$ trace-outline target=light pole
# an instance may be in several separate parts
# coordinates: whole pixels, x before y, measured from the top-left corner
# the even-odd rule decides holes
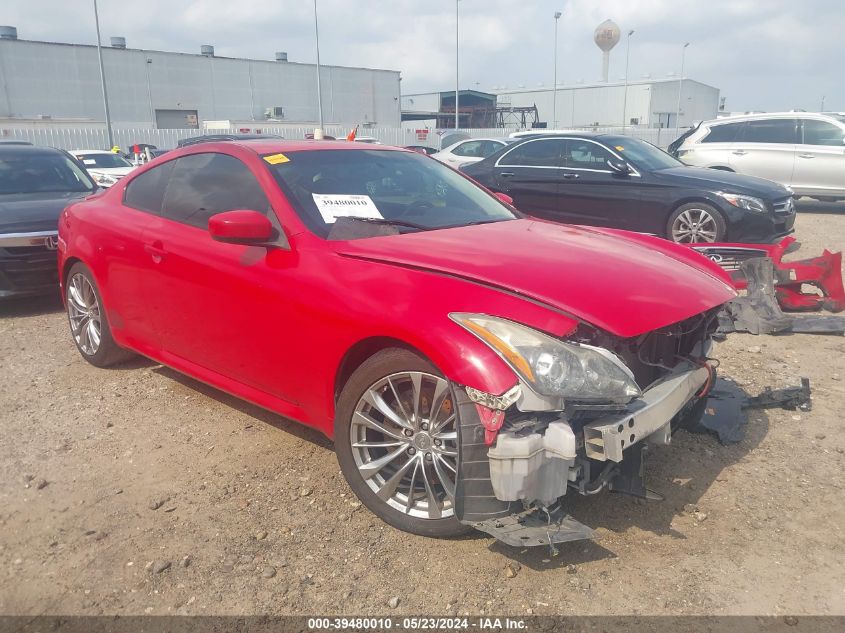
[[[454,126],[455,130],[459,130],[459,13],[458,9],[460,0],[456,0],[456,45],[455,49],[456,57],[456,67],[455,112],[455,124]]]
[[[632,29],[627,32],[626,48],[625,83],[623,101],[623,121],[622,132],[624,135],[627,125],[627,99],[628,85],[629,69],[630,47],[630,38],[636,32]]]
[[[554,49],[554,72],[553,95],[553,129],[557,129],[557,111],[556,107],[557,87],[557,73],[558,51],[557,42],[558,44],[558,30],[559,20],[563,13],[557,10],[554,14],[555,24]]]
[[[93,0],[95,22],[97,37],[97,48],[99,64],[102,92],[109,147],[110,150],[114,145],[114,141],[108,100],[106,83],[102,53],[101,40],[98,12],[97,0]]]
[[[316,54],[317,86],[317,95],[318,115],[319,127],[315,131],[314,138],[318,140],[322,139],[324,134],[323,127],[323,115],[321,89],[321,76],[320,63],[319,40],[317,4],[317,0],[314,0],[314,22],[315,32]]]
[[[690,43],[686,42],[682,47],[681,70],[679,84],[676,118],[676,131],[680,131],[680,115],[681,109],[682,89],[684,76],[685,54],[686,50]]]

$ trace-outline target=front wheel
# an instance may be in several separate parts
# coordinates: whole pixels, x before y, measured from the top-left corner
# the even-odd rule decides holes
[[[132,358],[132,353],[118,346],[112,337],[108,321],[103,306],[102,300],[90,269],[81,262],[76,262],[69,271],[66,282],[66,295],[65,300],[72,336],[81,355],[90,363],[98,367],[105,367]]]
[[[429,362],[412,352],[402,349],[389,349],[377,353],[362,364],[352,375],[342,390],[337,406],[335,424],[335,446],[341,470],[353,491],[372,512],[389,524],[403,531],[430,537],[451,537],[471,531],[455,517],[455,493],[458,464],[457,417],[453,387]]]
[[[670,216],[667,225],[667,237],[675,243],[711,243],[724,241],[726,233],[726,224],[720,213],[712,206],[705,203],[695,202],[682,205]]]

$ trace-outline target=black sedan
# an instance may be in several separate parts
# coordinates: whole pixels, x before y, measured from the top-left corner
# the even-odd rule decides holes
[[[72,201],[96,191],[97,187],[81,164],[64,151],[45,147],[10,145],[0,145],[0,299],[13,296],[42,294],[58,292],[57,253],[58,240],[57,232],[60,213]]]
[[[686,166],[651,144],[630,137],[600,134],[573,133],[532,137],[508,146],[479,162],[461,167],[461,171],[490,189],[510,196],[518,209],[530,215],[561,222],[618,228],[658,235],[680,243],[737,242],[766,243],[792,232],[796,212],[791,191],[782,185],[763,179],[727,172]]]

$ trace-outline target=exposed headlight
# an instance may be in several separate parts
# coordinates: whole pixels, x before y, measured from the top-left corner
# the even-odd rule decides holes
[[[523,325],[504,319],[481,314],[451,313],[450,318],[476,336],[498,353],[533,390],[542,395],[582,401],[625,403],[641,395],[632,373],[613,353],[598,347],[562,341]]]
[[[734,206],[742,209],[759,213],[766,213],[766,206],[764,201],[758,198],[744,195],[721,192],[716,192],[716,195],[721,197]]]
[[[110,186],[116,183],[118,179],[116,179],[111,176],[103,174],[98,174],[94,176],[94,180],[100,185],[105,186]]]

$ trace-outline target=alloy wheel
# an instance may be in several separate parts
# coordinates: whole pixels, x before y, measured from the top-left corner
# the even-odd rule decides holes
[[[98,350],[100,345],[102,328],[99,303],[92,284],[85,275],[78,273],[73,275],[69,281],[67,289],[67,309],[73,336],[81,351],[88,356],[93,356]]]
[[[672,240],[679,243],[699,243],[706,242],[711,243],[716,241],[717,231],[717,224],[715,218],[705,209],[690,208],[682,212],[675,220],[672,225]]]
[[[456,414],[449,384],[444,378],[425,372],[410,371],[391,374],[375,382],[362,395],[354,409],[349,436],[354,460],[360,475],[376,496],[396,510],[413,517],[427,519],[441,519],[453,516],[458,453]]]

